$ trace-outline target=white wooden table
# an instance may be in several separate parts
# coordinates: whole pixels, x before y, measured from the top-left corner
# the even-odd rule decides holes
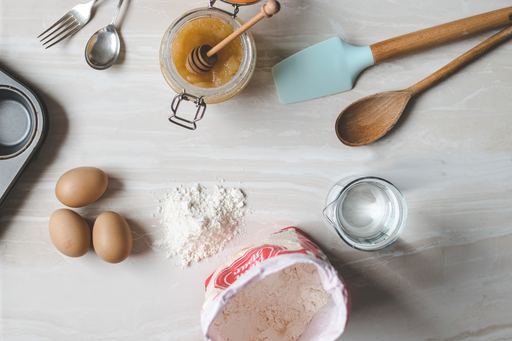
[[[351,319],[341,340],[512,340],[512,43],[506,43],[415,99],[393,131],[371,146],[352,148],[340,144],[333,130],[338,113],[356,99],[381,91],[401,89],[414,84],[496,32],[489,32],[461,42],[372,67],[361,74],[353,91],[288,106],[279,103],[271,74],[271,67],[292,53],[337,35],[353,45],[367,45],[406,33],[511,5],[509,0],[396,1],[282,0],[282,11],[274,18],[262,22],[252,29],[258,48],[258,61],[253,80],[241,94],[228,102],[210,106],[196,131],[189,131],[167,122],[174,93],[160,73],[158,55],[161,38],[172,21],[191,8],[207,6],[207,1],[149,0],[126,0],[117,23],[123,46],[119,62],[106,72],[93,70],[84,61],[84,46],[93,32],[109,23],[117,1],[103,0],[96,3],[94,17],[76,36],[45,51],[35,37],[78,2],[69,0],[0,0],[0,64],[39,91],[47,104],[51,118],[49,138],[0,212],[0,335],[3,340],[202,340],[200,316],[205,280],[228,255],[276,230],[292,225],[302,228],[323,248],[346,282],[353,299]],[[163,234],[157,200],[172,187],[196,184],[241,188],[247,195],[248,207],[243,234],[217,256],[181,270],[151,243]],[[88,165],[105,169],[110,179],[108,191],[98,202],[78,210],[92,226],[95,217],[107,209],[121,213],[133,229],[134,247],[127,261],[114,266],[103,262],[92,250],[83,258],[71,259],[61,255],[52,244],[48,232],[48,219],[54,210],[63,207],[54,196],[55,181],[68,169]],[[338,238],[321,215],[326,195],[337,179],[357,173],[376,175],[392,181],[404,193],[409,209],[409,220],[400,241],[382,252],[366,253],[352,250]],[[246,21],[259,11],[259,6],[243,7],[239,16]]]

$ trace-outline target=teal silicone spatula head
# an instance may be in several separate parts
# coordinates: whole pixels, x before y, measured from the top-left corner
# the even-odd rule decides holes
[[[350,90],[353,86],[355,79],[362,70],[374,64],[373,54],[369,46],[363,47],[353,46],[336,37],[312,46],[293,55],[274,66],[272,70],[280,101],[285,104],[312,99]]]

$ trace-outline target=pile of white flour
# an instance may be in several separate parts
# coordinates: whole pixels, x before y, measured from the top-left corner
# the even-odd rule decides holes
[[[241,232],[242,219],[244,215],[245,197],[242,191],[236,188],[226,189],[220,186],[216,186],[213,191],[207,191],[205,187],[198,184],[188,188],[184,187],[175,188],[160,201],[162,205],[158,208],[163,215],[161,222],[164,228],[164,238],[155,241],[154,245],[166,247],[166,257],[178,256],[183,266],[188,266],[193,261],[198,261],[220,252],[232,238]]]
[[[214,326],[225,341],[293,341],[298,339],[303,332],[315,313],[329,301],[330,294],[324,290],[315,264],[301,263],[287,268],[266,278],[252,286],[241,291],[227,304],[222,313],[218,315],[214,321]]]

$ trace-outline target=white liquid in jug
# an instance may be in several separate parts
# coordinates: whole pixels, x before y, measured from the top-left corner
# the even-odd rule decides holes
[[[347,191],[338,203],[336,210],[338,220],[342,225],[346,232],[354,238],[369,238],[373,236],[378,235],[389,222],[389,220],[393,215],[389,197],[383,188],[370,183],[362,183],[356,185]]]

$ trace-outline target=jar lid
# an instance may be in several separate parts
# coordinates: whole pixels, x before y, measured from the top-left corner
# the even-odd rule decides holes
[[[242,6],[255,4],[261,1],[262,0],[219,0],[221,1],[225,3],[226,3],[237,6]]]

